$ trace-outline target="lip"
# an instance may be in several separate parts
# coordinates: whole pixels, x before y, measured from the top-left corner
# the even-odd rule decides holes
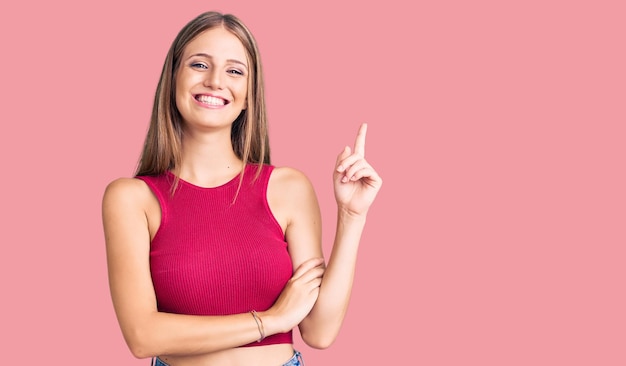
[[[218,109],[223,108],[227,106],[232,102],[228,99],[221,96],[208,93],[199,93],[197,94],[193,94],[193,98],[195,102],[195,103],[204,108],[214,109]],[[199,96],[203,96],[210,97],[220,99],[224,101],[224,105],[216,105],[208,104],[203,102],[198,99]]]

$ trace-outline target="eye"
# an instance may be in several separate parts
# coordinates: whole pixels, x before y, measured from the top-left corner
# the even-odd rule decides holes
[[[241,71],[237,69],[231,69],[227,71],[227,72],[231,74],[240,76],[244,76],[244,73]]]
[[[195,62],[197,63],[193,63],[190,65],[192,68],[207,69],[208,69],[207,65],[206,65],[203,63]]]

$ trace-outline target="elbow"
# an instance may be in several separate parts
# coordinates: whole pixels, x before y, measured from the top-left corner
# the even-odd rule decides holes
[[[151,341],[146,337],[144,333],[137,330],[133,330],[130,334],[125,335],[125,340],[128,347],[131,353],[135,358],[140,359],[150,358],[155,356],[155,353],[153,347],[151,347]]]
[[[312,348],[322,350],[329,348],[334,342],[336,338],[336,334],[321,334],[313,336],[314,335],[309,335],[304,332],[301,336],[305,344]]]
[[[134,344],[128,344],[131,353],[135,358],[140,359],[144,359],[149,358],[154,356],[148,352],[147,348],[140,345]]]
[[[312,348],[322,350],[329,348],[335,341],[340,331],[341,321],[337,321],[336,319],[317,320],[307,319],[307,321],[302,323],[299,328],[301,337],[305,344]]]

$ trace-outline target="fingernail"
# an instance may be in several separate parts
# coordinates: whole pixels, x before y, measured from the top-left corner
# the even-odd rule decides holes
[[[346,169],[342,166],[344,165],[340,165],[337,167],[337,171],[340,172],[342,172]]]
[[[348,178],[345,176],[344,176],[341,181],[345,183],[346,182],[348,182]]]

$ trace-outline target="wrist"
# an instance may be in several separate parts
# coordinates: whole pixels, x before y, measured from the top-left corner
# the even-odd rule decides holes
[[[263,320],[255,310],[253,310],[249,312],[253,317],[256,323],[258,331],[259,331],[259,337],[256,342],[261,342],[262,340],[266,338],[266,334]]]
[[[350,222],[361,223],[365,223],[367,214],[367,212],[363,212],[359,213],[355,212],[343,207],[339,206],[338,207],[338,219],[343,221]]]
[[[285,333],[291,329],[283,329],[287,327],[285,327],[280,320],[280,317],[275,315],[269,311],[261,312],[257,313],[259,317],[262,321],[264,326],[265,336],[273,335],[280,333]]]

